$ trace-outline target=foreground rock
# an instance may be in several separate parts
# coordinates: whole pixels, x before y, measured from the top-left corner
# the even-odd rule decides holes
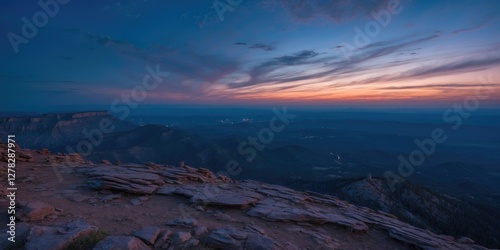
[[[88,169],[87,174],[93,177],[89,182],[89,186],[96,189],[104,189],[117,190],[134,194],[150,194],[156,191],[161,186],[165,184],[180,184],[186,181],[195,181],[205,183],[228,182],[226,178],[217,177],[203,169],[196,169],[186,166],[183,168],[179,168],[168,166],[161,167],[157,165],[144,166],[136,165],[130,165],[126,166],[100,166]]]
[[[21,209],[16,213],[16,218],[20,219],[19,220],[27,222],[32,221],[40,220],[54,213],[55,212],[55,208],[51,205],[44,202],[36,201],[32,202],[20,202],[19,205]]]
[[[155,242],[160,233],[161,229],[157,227],[151,226],[147,226],[149,227],[145,227],[133,233],[133,235],[139,238],[148,244],[153,245]]]
[[[166,225],[173,226],[177,226],[192,227],[197,225],[197,220],[192,218],[180,218],[182,219],[177,219],[169,220],[166,224]]]
[[[219,228],[210,233],[207,240],[207,245],[214,248],[219,249],[236,249],[241,248],[244,241],[247,237],[247,234],[233,228]]]
[[[97,243],[97,245],[92,249],[95,250],[150,250],[151,248],[149,247],[139,239],[135,237],[131,236],[109,236]]]
[[[97,228],[86,223],[80,220],[76,220],[61,226],[50,227],[42,226],[36,226],[32,227],[26,239],[27,241],[25,247],[26,250],[59,250],[64,249],[72,243],[78,238],[83,237],[97,231]]]
[[[209,234],[206,244],[210,247],[218,249],[277,249],[277,246],[274,245],[274,240],[268,237],[258,234],[245,232],[231,227],[221,228],[216,229]]]
[[[300,192],[280,186],[267,184],[254,181],[235,181],[223,176],[217,176],[205,169],[198,169],[187,166],[179,167],[163,166],[150,163],[146,166],[135,165],[121,166],[100,166],[85,168],[84,172],[93,179],[88,184],[94,189],[111,189],[136,194],[142,194],[173,195],[185,197],[200,211],[205,211],[204,207],[222,207],[240,209],[246,216],[253,217],[272,222],[314,224],[330,224],[343,227],[352,232],[365,232],[373,228],[381,228],[387,231],[387,235],[392,238],[414,247],[426,249],[485,249],[467,240],[456,240],[452,237],[435,234],[427,230],[415,227],[400,221],[390,214],[352,205],[335,197],[321,194]],[[272,249],[276,246],[287,247],[292,245],[285,242],[280,242],[266,236],[257,228],[247,228],[243,230],[228,227],[211,230],[203,243],[210,247],[224,249],[241,249],[246,247],[250,249]],[[339,245],[327,235],[305,230],[298,230],[302,233],[309,234],[319,248],[335,248]],[[192,227],[196,226],[196,220],[188,218],[169,220],[167,225],[173,226]],[[182,244],[190,240],[192,236],[177,231],[173,237],[175,243]],[[148,244],[152,244],[153,239],[144,239]],[[156,236],[157,229],[148,236]],[[205,232],[195,232],[195,236]],[[211,213],[215,216],[219,213]],[[167,241],[163,239],[162,244]]]
[[[19,196],[33,201],[29,202],[18,201],[17,219],[30,223],[16,221],[16,244],[13,249],[63,249],[98,229],[80,220],[66,222],[76,218],[88,218],[112,235],[99,242],[94,249],[293,249],[486,249],[475,244],[473,239],[463,237],[456,239],[450,236],[441,235],[404,223],[393,215],[350,204],[335,197],[311,192],[300,192],[280,186],[253,181],[234,181],[227,177],[214,174],[206,169],[198,169],[184,165],[177,167],[148,163],[143,165],[131,164],[119,166],[86,163],[76,155],[52,155],[44,149],[38,152],[32,150],[25,153],[32,156],[33,162],[20,162],[16,168],[20,170],[22,189],[18,190]],[[8,230],[4,225],[0,231],[0,249],[11,244],[8,240]],[[53,167],[57,168],[66,181],[54,178]],[[7,204],[8,200],[0,198],[0,203]],[[55,209],[49,202],[65,210]],[[5,166],[0,166],[0,172],[5,171]],[[43,198],[47,202],[36,201]]]

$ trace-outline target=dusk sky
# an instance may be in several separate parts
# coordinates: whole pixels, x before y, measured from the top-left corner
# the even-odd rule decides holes
[[[490,0],[465,1],[455,0],[442,1],[404,0],[400,1],[292,0],[240,1],[213,0],[169,1],[152,0],[120,1],[69,1],[65,4],[58,4],[58,8],[33,37],[27,39],[23,33],[23,16],[32,23],[34,15],[44,9],[35,1],[10,1],[3,1],[0,11],[0,54],[1,110],[6,111],[37,111],[53,105],[100,105],[106,107],[135,88],[140,89],[148,67],[169,73],[157,87],[147,92],[147,97],[140,103],[149,104],[256,105],[266,104],[379,105],[405,106],[437,104],[451,105],[474,94],[477,88],[487,88],[492,94],[483,102],[491,104],[500,104],[500,1]],[[43,15],[39,14],[38,24],[43,24]],[[20,42],[19,37],[26,39],[27,43]],[[221,12],[222,7],[232,10]]]

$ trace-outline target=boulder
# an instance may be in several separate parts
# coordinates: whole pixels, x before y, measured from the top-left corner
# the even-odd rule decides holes
[[[207,239],[207,245],[214,248],[219,249],[238,249],[242,247],[243,241],[247,238],[247,234],[243,232],[233,228],[218,228],[210,233]]]
[[[133,235],[142,240],[146,243],[152,245],[154,244],[161,231],[160,228],[153,226],[146,226],[148,227],[144,227],[141,229],[132,233],[132,235]]]
[[[191,235],[189,232],[177,232],[172,235],[173,242],[176,244],[178,244],[186,242],[191,239],[192,236]]]
[[[92,249],[95,250],[151,250],[151,248],[149,247],[139,239],[135,237],[131,236],[108,236],[96,244],[96,246]]]
[[[19,220],[27,222],[30,221],[40,220],[54,213],[55,212],[55,208],[51,205],[47,203],[39,201],[34,201],[36,202],[29,202],[25,204],[21,203],[19,203],[21,207],[22,207],[16,214],[16,218],[20,219]]]
[[[163,246],[168,243],[169,237],[173,232],[169,229],[162,229],[160,235],[157,239],[154,245],[155,248],[158,248]]]

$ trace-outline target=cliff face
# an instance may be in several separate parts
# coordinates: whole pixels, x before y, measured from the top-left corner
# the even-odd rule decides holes
[[[24,148],[48,148],[55,151],[64,151],[64,146],[68,145],[72,145],[85,138],[85,136],[82,132],[83,127],[89,130],[98,129],[102,120],[109,120],[115,128],[113,132],[125,131],[137,127],[134,124],[120,120],[112,116],[105,111],[95,111],[93,112],[65,113],[66,114],[45,114],[34,117],[8,117],[0,118],[0,135],[3,139],[8,134],[14,134],[20,143],[22,142]]]

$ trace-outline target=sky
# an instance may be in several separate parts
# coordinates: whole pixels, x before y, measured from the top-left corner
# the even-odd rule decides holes
[[[0,11],[0,57],[1,111],[40,111],[56,106],[78,106],[95,105],[106,107],[118,104],[137,105],[287,105],[358,105],[370,107],[380,105],[399,107],[445,105],[477,101],[486,106],[500,104],[500,1],[490,0],[465,1],[461,0],[426,1],[422,0],[331,0],[266,0],[260,1],[238,0],[204,0],[164,1],[156,0],[112,1],[42,0],[43,6],[36,1],[8,1],[3,1]]]

